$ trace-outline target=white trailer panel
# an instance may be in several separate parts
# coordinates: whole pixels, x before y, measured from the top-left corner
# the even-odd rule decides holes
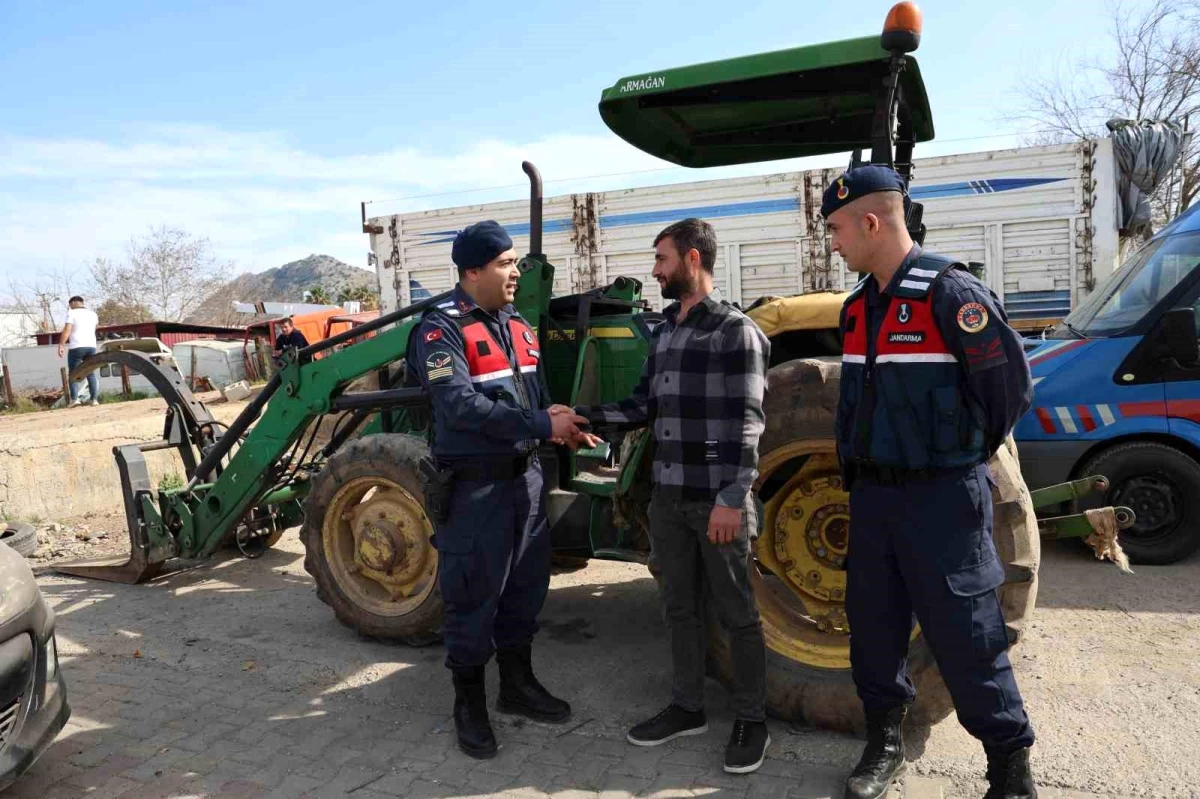
[[[1062,316],[1114,267],[1117,257],[1115,170],[1110,140],[917,159],[911,189],[912,197],[924,204],[927,248],[961,260],[983,263],[988,283],[1003,300],[1012,319],[1031,328]],[[643,295],[658,310],[663,304],[652,274],[654,237],[670,223],[693,215],[713,224],[720,242],[714,280],[727,298],[748,306],[760,297],[849,288],[857,278],[831,250],[819,207],[822,192],[841,170],[824,169],[553,197],[546,200],[544,250],[556,267],[555,293],[576,292],[607,284],[620,275],[643,281]],[[497,219],[513,233],[519,253],[528,248],[528,205],[524,200],[380,217],[369,221],[385,232],[371,234],[371,245],[380,263],[379,272],[386,310],[452,286],[456,277],[448,254],[455,231],[481,219]]]

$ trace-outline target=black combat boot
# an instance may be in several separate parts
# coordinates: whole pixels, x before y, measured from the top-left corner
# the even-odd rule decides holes
[[[571,715],[571,707],[567,702],[551,695],[539,682],[533,672],[531,662],[531,646],[497,650],[496,657],[500,675],[500,690],[496,708],[501,712],[522,715],[537,721],[559,723],[566,721]]]
[[[983,799],[1037,799],[1037,794],[1029,764],[1029,749],[1004,750],[984,746],[988,763],[987,774],[989,788]]]
[[[480,666],[468,669],[454,669],[453,674],[455,697],[453,715],[459,748],[469,756],[481,759],[491,758],[497,753],[497,743],[489,720],[485,696],[484,668]]]
[[[902,722],[907,712],[907,706],[901,706],[885,711],[867,711],[867,743],[860,759],[847,781],[844,796],[848,799],[878,799],[886,794],[894,778],[903,773],[905,765],[902,731]]]

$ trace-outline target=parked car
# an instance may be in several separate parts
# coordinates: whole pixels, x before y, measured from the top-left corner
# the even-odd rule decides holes
[[[65,681],[59,667],[55,635],[55,614],[47,604],[24,557],[7,545],[0,545],[0,790],[15,782],[47,748],[65,725],[70,715]]]

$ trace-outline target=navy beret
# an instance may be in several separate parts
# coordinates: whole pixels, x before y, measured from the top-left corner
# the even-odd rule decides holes
[[[868,194],[884,191],[896,191],[905,196],[906,192],[904,180],[894,169],[879,165],[863,165],[845,172],[834,181],[824,193],[820,210],[822,217],[827,218],[834,212],[850,202]]]
[[[512,239],[504,228],[492,219],[470,225],[458,233],[452,245],[452,260],[460,270],[482,267],[500,255],[513,247]]]

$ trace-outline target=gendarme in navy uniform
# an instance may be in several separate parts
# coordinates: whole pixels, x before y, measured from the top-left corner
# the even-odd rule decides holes
[[[916,693],[905,667],[914,614],[932,651],[964,728],[983,743],[988,759],[989,798],[1037,796],[1028,767],[1028,749],[1035,739],[1007,655],[1008,642],[996,590],[1006,577],[992,540],[992,502],[988,461],[1032,402],[1031,378],[1019,337],[1009,326],[996,297],[961,264],[925,251],[912,242],[905,225],[903,179],[887,167],[865,166],[842,175],[826,190],[822,208],[834,247],[855,271],[869,273],[847,299],[840,318],[844,352],[836,433],[839,458],[850,494],[851,522],[847,588],[853,674],[868,722],[868,743],[847,784],[847,797],[881,797],[904,764],[901,722]]]
[[[475,757],[491,757],[498,749],[485,706],[484,667],[495,651],[501,677],[498,709],[549,722],[563,722],[570,716],[570,704],[554,697],[536,680],[531,667],[531,642],[537,630],[536,618],[547,595],[551,564],[551,545],[545,510],[542,470],[536,454],[539,441],[570,439],[579,434],[575,421],[585,422],[565,408],[552,408],[538,366],[541,354],[535,330],[512,307],[519,272],[511,238],[497,222],[485,221],[466,228],[456,238],[451,252],[461,278],[450,300],[425,313],[411,339],[406,360],[408,370],[419,379],[432,400],[432,452],[444,479],[441,505],[449,511],[437,522],[435,539],[439,557],[439,584],[445,608],[444,640],[455,689],[454,717],[460,749]]]

